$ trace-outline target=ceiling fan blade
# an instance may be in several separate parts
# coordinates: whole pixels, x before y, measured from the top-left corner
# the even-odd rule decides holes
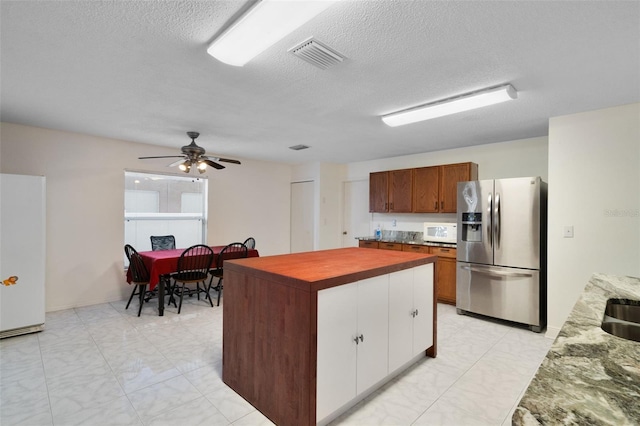
[[[208,159],[214,161],[226,162],[236,164],[241,164],[240,161],[232,159],[228,159],[224,158],[207,156],[202,156],[202,158]]]
[[[226,162],[236,164],[241,164],[241,162],[237,160],[233,159],[219,158],[217,160],[222,162]]]
[[[184,156],[149,156],[147,157],[138,157],[138,159],[148,159],[165,158],[184,158]]]
[[[167,165],[167,167],[173,167],[178,165],[184,162],[187,158],[188,157],[181,157],[181,159],[176,161],[172,163]]]
[[[202,161],[206,163],[208,165],[216,169],[220,170],[225,168],[226,167],[213,161],[209,159],[203,159]]]

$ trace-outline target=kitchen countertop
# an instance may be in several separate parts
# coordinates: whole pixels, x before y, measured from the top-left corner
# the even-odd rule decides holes
[[[619,298],[640,300],[640,278],[593,274],[521,400],[512,417],[512,425],[564,424],[621,425],[640,424],[640,343],[610,335],[600,328],[607,300],[611,298]]]
[[[423,241],[423,232],[394,230],[382,230],[380,240],[373,236],[354,237],[360,241],[374,241],[386,243],[396,243],[416,245],[440,247],[452,248],[456,249],[456,243],[452,243],[428,241]]]

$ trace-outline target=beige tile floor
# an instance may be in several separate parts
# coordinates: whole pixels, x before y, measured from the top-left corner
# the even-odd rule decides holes
[[[174,308],[167,308],[164,318],[156,316],[155,302],[145,306],[141,317],[137,317],[136,301],[125,311],[125,301],[47,313],[46,330],[39,333],[0,340],[0,425],[48,425],[268,425],[273,424],[221,381],[222,306],[212,308],[204,301],[188,300],[178,316]],[[552,342],[542,335],[493,321],[457,315],[454,307],[438,304],[438,358],[420,361],[336,420],[334,425],[509,425],[513,410]]]

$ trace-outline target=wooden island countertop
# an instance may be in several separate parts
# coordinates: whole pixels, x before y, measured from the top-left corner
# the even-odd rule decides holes
[[[316,291],[376,276],[435,262],[437,256],[418,253],[384,250],[365,250],[357,247],[250,258],[225,262],[225,271],[238,271],[262,278],[278,279],[281,284],[293,286],[308,292]]]
[[[224,265],[223,316],[223,381],[277,425],[316,425],[316,395],[318,312],[318,292],[327,289],[436,262],[437,256],[417,253],[359,248],[338,249],[241,259],[226,261]],[[436,357],[436,329],[435,284],[433,298],[433,346],[427,349],[426,355]]]

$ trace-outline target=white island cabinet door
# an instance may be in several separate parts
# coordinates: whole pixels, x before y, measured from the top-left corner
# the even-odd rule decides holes
[[[388,299],[389,275],[385,274],[364,280],[358,282],[358,299],[357,336],[359,340],[357,347],[357,392],[359,395],[388,375],[388,329],[389,325],[388,312]]]
[[[413,356],[417,355],[433,345],[433,305],[434,275],[434,264],[428,264],[414,268],[413,298],[414,302],[414,309],[416,313],[413,324]]]
[[[411,359],[413,355],[413,284],[414,274],[413,269],[407,269],[390,274],[389,297],[389,372],[393,372]]]
[[[356,366],[357,355],[355,339],[356,335],[358,294],[357,283],[352,283],[319,291],[317,309],[317,379],[316,418],[318,422],[338,409],[356,396]]]

